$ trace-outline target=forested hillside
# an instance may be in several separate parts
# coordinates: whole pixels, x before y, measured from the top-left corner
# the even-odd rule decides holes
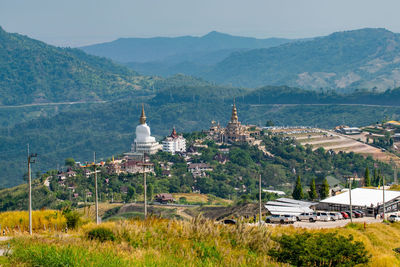
[[[89,55],[77,49],[63,48],[57,48],[19,34],[6,33],[0,26],[0,105],[13,105],[48,102],[93,101],[116,99],[137,94],[150,86],[153,82],[151,78],[141,76],[128,68],[115,64],[110,60]]]
[[[328,36],[316,38],[312,40],[303,42],[294,42],[275,47],[234,53],[201,76],[220,83],[233,84],[238,86],[255,87],[266,85],[285,85],[311,89],[330,88],[342,91],[346,91],[365,88],[382,90],[398,87],[400,83],[400,64],[399,60],[400,44],[400,35],[384,29],[363,29],[351,31],[334,33]]]
[[[257,124],[263,126],[270,119],[278,125],[300,125],[330,128],[343,124],[355,126],[363,126],[387,119],[400,119],[400,106],[377,106],[372,108],[366,105],[353,94],[352,98],[360,102],[361,105],[343,104],[337,99],[346,100],[346,95],[332,94],[331,98],[323,94],[311,93],[298,89],[279,87],[270,87],[257,91],[213,86],[198,80],[180,78],[163,81],[163,89],[159,89],[153,98],[133,98],[114,102],[85,105],[77,105],[73,108],[61,108],[57,111],[54,107],[50,108],[27,107],[23,109],[25,117],[20,114],[17,109],[0,109],[1,114],[16,114],[16,118],[23,118],[23,122],[16,122],[0,128],[0,166],[2,170],[0,174],[0,187],[19,184],[25,171],[26,143],[30,143],[32,151],[39,153],[38,163],[34,166],[35,170],[46,170],[63,164],[65,158],[72,157],[79,161],[91,160],[93,151],[97,151],[99,158],[103,158],[129,150],[134,137],[134,133],[140,114],[141,103],[145,102],[146,115],[153,135],[161,138],[169,133],[174,125],[179,132],[188,132],[208,129],[212,120],[219,121],[224,126],[229,119],[233,100],[235,96],[239,114],[239,120],[243,123]],[[387,94],[394,105],[399,104],[398,89],[373,96],[366,103],[370,104]],[[197,86],[184,85],[187,81],[198,82]],[[360,92],[360,97],[365,94]]]

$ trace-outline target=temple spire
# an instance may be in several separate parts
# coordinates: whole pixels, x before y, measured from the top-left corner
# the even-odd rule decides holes
[[[144,110],[144,106],[142,103],[142,110],[140,120],[140,124],[146,124],[146,116]]]
[[[231,118],[231,122],[237,122],[238,120],[237,110],[236,107],[235,103],[235,99],[234,98],[233,105]]]
[[[178,137],[175,127],[174,125],[173,130],[171,134],[171,137],[175,138]]]

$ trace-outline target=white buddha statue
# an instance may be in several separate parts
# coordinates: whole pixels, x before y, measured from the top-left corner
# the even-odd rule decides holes
[[[155,138],[151,136],[151,132],[149,127],[146,122],[146,118],[144,110],[144,106],[142,104],[142,111],[140,119],[140,123],[136,128],[136,137],[133,144],[132,145],[132,152],[137,152],[149,154],[153,154],[160,150],[162,146],[157,142],[156,142]]]

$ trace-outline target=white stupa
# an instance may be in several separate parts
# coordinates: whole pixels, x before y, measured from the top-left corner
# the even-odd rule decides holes
[[[136,128],[136,137],[131,147],[131,152],[135,153],[136,154],[138,153],[143,154],[154,154],[158,151],[162,149],[162,145],[157,142],[154,137],[151,136],[151,133],[150,128],[146,123],[146,118],[143,105],[142,106],[142,111],[140,119],[140,123]]]

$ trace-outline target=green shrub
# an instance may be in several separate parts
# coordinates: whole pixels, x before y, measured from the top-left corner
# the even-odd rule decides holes
[[[300,234],[289,235],[283,234],[282,236],[273,238],[279,245],[278,248],[274,248],[269,251],[269,255],[279,262],[289,263],[296,266],[351,266],[368,263],[370,257],[367,252],[363,243],[358,241],[354,241],[352,236],[347,237],[338,236],[334,233],[318,233],[314,234],[308,233],[302,233]]]
[[[94,239],[101,241],[99,242],[111,241],[115,241],[115,239],[116,239],[114,234],[110,229],[102,227],[97,227],[87,232],[87,238],[91,240],[95,240]]]
[[[77,211],[73,211],[69,210],[65,212],[63,212],[63,214],[67,221],[67,225],[68,229],[73,229],[77,228],[81,220],[81,216]]]

